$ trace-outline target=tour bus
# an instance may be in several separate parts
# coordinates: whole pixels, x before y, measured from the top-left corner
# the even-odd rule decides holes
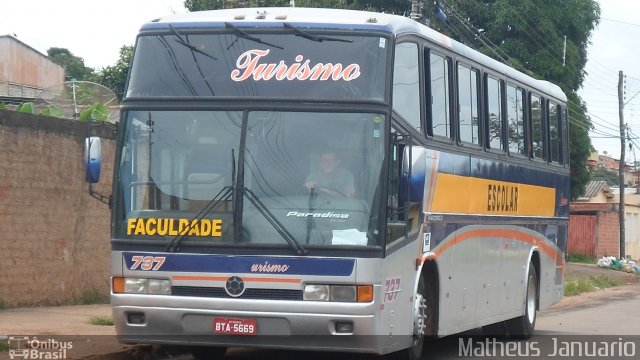
[[[369,353],[407,359],[420,359],[424,340],[481,328],[492,334],[528,338],[535,329],[536,312],[562,299],[568,214],[569,174],[566,97],[558,86],[523,74],[411,19],[388,14],[330,9],[278,8],[243,8],[172,15],[144,23],[137,38],[117,133],[112,199],[111,248],[113,318],[120,342],[185,345],[197,359],[223,355],[228,347],[292,349]],[[99,139],[89,138],[87,181],[99,181],[99,156],[90,147],[99,145]]]

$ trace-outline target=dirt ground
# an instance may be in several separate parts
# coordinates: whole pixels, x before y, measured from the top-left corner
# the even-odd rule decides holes
[[[588,264],[568,263],[565,269],[565,280],[571,280],[575,281],[592,276],[596,277],[599,276],[605,276],[614,279],[618,279],[624,282],[624,284],[630,284],[640,282],[640,274],[630,273],[599,267],[594,264]]]

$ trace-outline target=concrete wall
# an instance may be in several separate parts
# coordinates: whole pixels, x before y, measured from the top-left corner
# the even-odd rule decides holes
[[[49,304],[62,304],[86,296],[87,292],[96,291],[106,295],[109,289],[110,213],[107,205],[100,202],[89,195],[84,180],[83,151],[87,128],[87,123],[0,110],[0,304],[10,307]],[[93,131],[102,138],[103,165],[101,181],[93,190],[108,196],[111,192],[114,151],[113,126],[101,125]]]
[[[12,83],[22,86],[26,89],[37,89],[48,88],[56,85],[61,87],[64,80],[65,72],[63,67],[55,63],[48,57],[15,38],[10,36],[0,36],[0,82]],[[12,93],[20,88],[6,88],[0,87],[0,95],[8,96],[27,97],[33,97],[34,94]],[[7,93],[3,93],[6,89]]]

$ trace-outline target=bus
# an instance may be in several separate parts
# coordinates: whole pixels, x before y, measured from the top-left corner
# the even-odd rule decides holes
[[[137,38],[117,132],[112,201],[111,301],[115,326],[120,342],[185,345],[197,359],[220,356],[230,347],[293,349],[366,353],[413,360],[422,357],[424,340],[481,328],[492,334],[528,338],[534,332],[536,312],[562,299],[568,215],[569,174],[566,97],[559,87],[513,69],[408,18],[381,13],[328,9],[280,8],[245,8],[172,15],[143,24]],[[99,162],[89,160],[88,181],[98,181]]]

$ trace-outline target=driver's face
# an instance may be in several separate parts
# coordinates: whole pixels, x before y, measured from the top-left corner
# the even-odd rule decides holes
[[[339,164],[339,159],[337,159],[335,154],[329,153],[327,154],[323,154],[321,157],[321,168],[323,172],[330,174],[334,172],[337,168]]]

